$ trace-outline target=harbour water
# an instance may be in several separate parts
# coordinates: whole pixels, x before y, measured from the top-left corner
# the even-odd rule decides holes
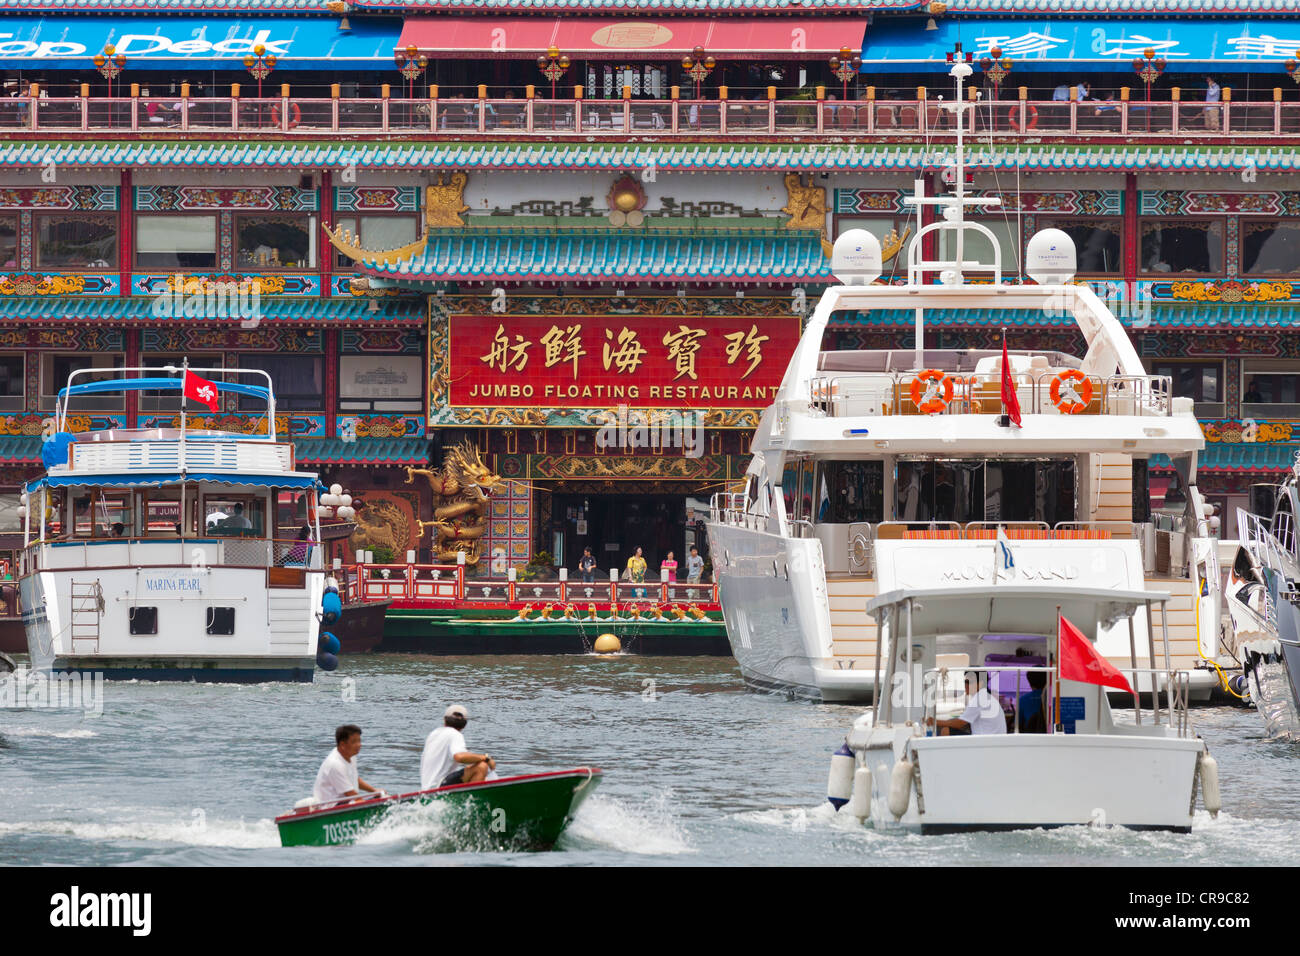
[[[318,675],[315,684],[211,685],[127,682],[105,684],[102,716],[72,710],[0,709],[0,864],[143,865],[828,865],[1294,865],[1300,861],[1300,750],[1266,741],[1255,712],[1228,707],[1198,708],[1192,717],[1220,764],[1224,810],[1216,821],[1201,811],[1189,836],[1097,828],[935,837],[891,836],[872,832],[831,811],[824,794],[829,757],[860,708],[805,704],[747,692],[732,659],[574,656],[438,658],[384,655],[345,659],[339,672]],[[338,723],[357,723],[364,729],[361,777],[392,792],[416,789],[422,740],[453,701],[469,707],[468,745],[493,754],[505,774],[596,764],[607,774],[554,853],[505,853],[449,843],[434,810],[399,817],[351,848],[281,848],[272,818],[308,793]]]

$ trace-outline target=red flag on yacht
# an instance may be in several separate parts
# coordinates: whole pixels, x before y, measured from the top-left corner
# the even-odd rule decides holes
[[[205,405],[213,412],[218,412],[218,388],[216,384],[191,372],[186,369],[183,387],[185,397]]]
[[[1060,662],[1060,675],[1062,679],[1115,688],[1132,693],[1131,685],[1117,668],[1097,652],[1095,646],[1070,622],[1062,615],[1058,615],[1058,635]]]
[[[1001,399],[1004,413],[1017,427],[1021,427],[1021,411],[1015,386],[1011,373],[1009,362],[1005,331],[1004,329],[1003,339],[1001,389]]]

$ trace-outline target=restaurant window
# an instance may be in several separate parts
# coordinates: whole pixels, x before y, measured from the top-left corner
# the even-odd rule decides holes
[[[426,387],[425,362],[422,356],[402,356],[370,354],[339,357],[339,409],[348,412],[366,411],[377,412],[422,411],[424,391]]]
[[[1300,272],[1300,221],[1255,221],[1242,219],[1241,257],[1241,274],[1251,276],[1293,275]]]
[[[1221,274],[1224,270],[1224,226],[1222,220],[1163,220],[1143,222],[1141,229],[1141,262],[1143,273],[1188,273]]]
[[[1118,275],[1122,273],[1122,220],[1116,219],[1101,219],[1040,220],[1040,228],[1054,228],[1065,232],[1074,241],[1077,257],[1077,270],[1079,274],[1108,275]]]
[[[0,269],[11,270],[18,268],[17,252],[18,244],[18,220],[16,216],[0,216]]]
[[[24,356],[20,354],[0,354],[0,411],[16,412],[24,410],[25,380],[25,363]]]
[[[301,270],[316,267],[316,220],[314,216],[285,214],[254,214],[238,216],[236,223],[236,252],[238,268],[252,270]]]
[[[1222,417],[1224,412],[1223,368],[1222,363],[1154,362],[1151,368],[1152,375],[1169,376],[1171,380],[1172,392],[1175,397],[1191,398],[1195,404],[1195,412],[1198,416],[1213,418]]]
[[[42,215],[37,218],[37,246],[36,267],[50,269],[110,270],[117,266],[117,219],[113,213],[98,214],[62,214]]]
[[[143,356],[142,364],[154,370],[149,373],[149,377],[181,379],[185,360],[188,356],[190,369],[203,369],[197,373],[206,378],[211,378],[216,374],[205,370],[222,367],[222,356],[214,354],[167,354],[149,353]],[[139,407],[141,412],[179,412],[183,402],[188,414],[212,414],[208,406],[193,400],[185,400],[179,390],[148,390],[140,393]],[[173,366],[177,371],[169,372],[161,370],[167,366]]]
[[[264,370],[270,377],[277,410],[319,410],[324,407],[322,362],[322,356],[252,354],[241,356],[241,367]],[[247,396],[240,396],[240,411],[265,412],[266,404],[263,399]],[[243,383],[264,387],[267,381],[261,376],[244,375]]]
[[[417,237],[418,220],[414,215],[381,215],[338,218],[336,225],[340,233],[350,233],[358,238],[358,244],[365,249],[375,251],[385,251],[399,248],[414,242]],[[336,267],[340,269],[352,269],[354,262],[350,257],[336,250]]]
[[[991,232],[997,240],[1001,255],[1001,274],[1006,277],[1018,276],[1020,272],[1019,233],[1017,222],[1013,219],[985,218],[977,221]],[[987,237],[972,230],[966,230],[963,246],[963,259],[968,262],[977,261],[990,266],[993,262],[993,249]],[[953,259],[956,254],[956,232],[942,230],[939,234],[940,256],[944,259]],[[970,271],[967,278],[986,279],[991,273]],[[900,269],[905,269],[906,255],[899,264]]]
[[[1300,417],[1300,375],[1296,370],[1294,360],[1265,360],[1244,360],[1242,375],[1242,417],[1285,418]]]
[[[136,265],[141,268],[158,269],[191,268],[215,268],[217,264],[217,215],[138,215],[136,219]]]
[[[73,370],[92,369],[98,370],[91,374],[78,376],[74,384],[108,380],[119,377],[123,364],[122,354],[80,354],[68,355],[45,353],[41,355],[41,391],[40,406],[42,411],[54,411],[58,392],[68,384],[68,377]],[[72,400],[68,410],[72,412],[105,411],[122,411],[124,407],[124,395],[121,391],[76,397]]]

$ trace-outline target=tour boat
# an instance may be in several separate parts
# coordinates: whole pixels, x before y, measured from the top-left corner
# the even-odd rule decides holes
[[[275,818],[283,846],[323,846],[351,844],[402,806],[446,804],[447,814],[438,818],[450,826],[457,836],[472,844],[487,842],[510,848],[551,848],[585,799],[596,789],[602,778],[602,770],[584,767],[571,770],[507,777],[391,796],[364,798],[350,797],[323,805],[306,798],[291,812]]]
[[[1270,738],[1294,742],[1300,740],[1300,555],[1297,551],[1295,516],[1300,509],[1300,454],[1284,481],[1276,488],[1271,511],[1262,516],[1239,510],[1239,549],[1228,576],[1226,600],[1232,627],[1232,644],[1246,676],[1250,699],[1255,703]]]
[[[1028,243],[1025,272],[1035,283],[1004,282],[999,243],[987,226],[962,218],[967,207],[1000,202],[967,194],[960,120],[954,163],[943,172],[952,194],[929,198],[920,179],[908,201],[916,210],[937,206],[942,215],[918,230],[906,253],[906,284],[881,283],[881,244],[866,230],[848,230],[833,245],[832,270],[841,283],[826,290],[808,322],[773,402],[756,428],[744,490],[714,495],[708,533],[731,649],[749,686],[827,702],[866,702],[872,699],[878,631],[864,607],[887,591],[992,583],[991,542],[1001,535],[1014,544],[1015,565],[1005,573],[1014,583],[1053,589],[1063,585],[1169,593],[1156,613],[1176,665],[1190,670],[1190,694],[1205,700],[1217,684],[1220,585],[1216,547],[1207,525],[1208,508],[1196,485],[1197,457],[1205,442],[1190,398],[1173,397],[1170,377],[1147,374],[1123,325],[1088,284],[1073,284],[1076,256],[1070,236],[1054,228],[1037,233]],[[981,350],[926,347],[926,318],[937,311],[950,323],[955,313],[1023,314],[1078,330],[1082,354],[1009,348]],[[833,319],[850,315],[861,326],[876,309],[915,316],[914,350],[831,350],[823,340]],[[1157,455],[1171,458],[1186,505],[1152,515],[1147,466]],[[1127,650],[1120,637],[1102,636],[1102,652],[1120,661]],[[1138,620],[1140,646],[1147,646],[1147,621]],[[968,108],[960,94],[951,108]]]
[[[893,649],[876,663],[876,676],[890,689],[853,726],[843,749],[833,757],[827,794],[834,805],[877,829],[935,833],[1088,825],[1188,832],[1192,826],[1198,788],[1205,808],[1215,815],[1221,809],[1217,764],[1188,721],[1188,673],[1173,670],[1167,654],[1157,670],[1140,666],[1137,624],[1171,599],[1168,593],[1105,587],[1071,586],[1047,589],[1010,582],[987,586],[936,586],[886,592],[867,604]],[[1133,709],[1133,722],[1116,722],[1107,690],[1097,680],[1101,656],[1080,644],[1083,666],[1066,669],[1071,656],[1063,618],[1083,643],[1108,630],[1125,638],[1130,650],[1118,684],[1131,690],[1122,700]],[[967,735],[936,735],[937,722],[960,715],[969,699],[951,678],[963,674],[987,696]],[[1163,688],[1145,709],[1135,691],[1144,675]],[[1143,649],[1154,661],[1157,642],[1149,635]],[[1028,677],[1042,674],[1036,690]],[[1030,713],[1043,715],[1036,726]]]
[[[266,372],[248,369],[198,369],[170,367],[122,369],[126,377],[95,381],[93,369],[73,371],[57,399],[54,434],[43,445],[46,474],[25,487],[26,523],[19,584],[29,653],[35,670],[101,672],[106,678],[187,679],[206,681],[312,680],[317,661],[319,628],[326,591],[317,514],[317,475],[295,470],[293,444],[278,438],[273,390]],[[68,433],[81,397],[130,391],[181,392],[196,380],[213,408],[226,392],[265,411],[265,428],[255,435],[188,428],[183,403],[179,427]]]

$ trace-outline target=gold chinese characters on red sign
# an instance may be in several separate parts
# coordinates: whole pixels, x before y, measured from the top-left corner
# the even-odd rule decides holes
[[[466,407],[514,406],[602,408],[620,404],[634,407],[735,408],[764,408],[772,401],[799,338],[798,317],[774,318],[699,316],[501,316],[489,315],[452,315],[450,322],[450,405]]]

